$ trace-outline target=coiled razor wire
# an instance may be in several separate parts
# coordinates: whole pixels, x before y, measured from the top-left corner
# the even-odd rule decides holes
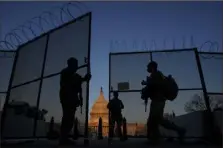
[[[203,43],[198,49],[198,51],[202,51],[203,50],[205,45],[209,44],[210,46],[209,47],[209,51],[207,52],[214,52],[218,53],[216,52],[220,53],[219,48],[219,44],[217,42],[207,41]],[[222,55],[221,56],[217,56],[213,54],[198,54],[204,59],[213,59],[211,58],[218,59],[223,59],[223,54],[221,51]]]
[[[75,1],[76,2],[70,2],[66,3],[60,7],[56,7],[54,8],[50,11],[45,11],[40,15],[31,19],[23,24],[12,30],[8,33],[5,36],[3,41],[0,41],[0,49],[7,50],[15,50],[21,45],[31,40],[36,37],[49,31],[50,30],[60,26],[63,24],[68,22],[74,19],[78,16],[82,15],[88,12],[89,10],[87,6],[84,3]]]
[[[34,17],[28,21],[7,33],[3,41],[0,41],[0,49],[7,50],[16,50],[19,46],[40,35],[47,32],[52,29],[60,26],[63,24],[68,22],[75,18],[75,16],[79,16],[84,14],[88,12],[90,10],[89,9],[85,4],[81,2],[76,1],[74,2],[70,2],[66,3],[60,7],[56,7],[49,11],[45,11],[40,15],[36,17]],[[207,51],[205,47],[205,45],[209,45],[208,52],[220,52],[219,49],[219,45],[217,42],[209,41],[205,41],[199,48],[198,46],[198,51]],[[214,55],[215,54],[200,54],[201,57],[205,59],[215,58],[216,59],[222,59],[222,57]],[[150,49],[154,48],[152,49],[158,50],[157,47],[155,40],[152,40],[152,45],[151,43]],[[175,41],[173,38],[173,49],[175,49]],[[164,46],[166,46],[166,38],[164,41]],[[77,13],[72,12],[71,8],[77,12]],[[185,44],[183,40],[183,45]],[[172,54],[170,53],[165,53],[168,54]]]
[[[219,43],[215,41],[207,40],[209,41],[207,41],[203,43],[199,46],[195,46],[193,43],[193,41],[191,41],[191,44],[189,48],[197,48],[200,56],[201,57],[204,59],[213,59],[211,58],[218,59],[223,59],[223,53],[219,48]],[[114,48],[114,44],[116,44],[115,47],[119,50],[127,49],[128,51],[127,45],[125,41],[120,42],[116,41],[112,41],[111,46],[111,52],[115,52],[113,46]],[[155,40],[152,40],[150,45],[148,49],[147,46],[145,50],[143,47],[143,50],[141,49],[140,51],[158,51],[161,49],[159,49]],[[159,54],[170,55],[174,53],[175,52],[165,52],[165,50],[161,50],[164,52],[160,52]],[[175,40],[174,37],[172,41],[173,41],[172,49],[178,49],[178,50],[180,49],[175,46]],[[163,42],[164,47],[163,48],[163,49],[167,49],[166,46],[166,39],[167,41],[166,37]],[[185,49],[185,36],[183,39],[183,45],[182,49]],[[136,45],[136,41],[134,41],[134,45],[135,45]],[[136,49],[136,47],[134,46],[133,49]],[[145,45],[142,46],[145,47]],[[169,49],[171,49],[170,47]]]

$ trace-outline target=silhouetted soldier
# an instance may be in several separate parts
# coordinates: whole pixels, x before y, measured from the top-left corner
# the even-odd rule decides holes
[[[113,138],[114,134],[114,130],[115,124],[116,122],[119,138],[120,136],[120,140],[123,140],[121,127],[123,118],[122,117],[122,109],[124,109],[124,106],[122,102],[118,97],[118,95],[119,95],[117,91],[113,92],[114,99],[110,100],[107,106],[108,110],[109,108],[110,114],[111,127],[110,133],[111,131],[110,136],[110,138]]]
[[[184,128],[179,127],[172,122],[171,122],[168,120],[163,118],[164,109],[166,100],[164,93],[164,81],[163,81],[165,77],[164,76],[161,72],[157,70],[158,66],[158,65],[155,61],[151,62],[147,65],[147,70],[150,74],[149,78],[148,76],[146,83],[144,80],[142,83],[143,85],[143,83],[147,85],[149,93],[149,96],[151,100],[150,111],[149,116],[148,127],[149,133],[147,134],[151,136],[152,144],[156,144],[159,142],[160,134],[159,129],[159,125],[162,125],[164,128],[176,131],[177,132],[178,132],[180,140],[182,140],[185,133],[186,132]]]
[[[61,145],[74,144],[74,142],[69,139],[69,134],[73,126],[75,116],[76,108],[80,106],[82,106],[83,101],[82,94],[82,82],[90,80],[91,76],[90,74],[85,74],[87,75],[83,78],[78,74],[76,72],[78,68],[78,60],[74,58],[69,58],[67,62],[68,65],[69,66],[61,71],[60,82],[60,100],[62,107],[63,114],[61,126],[61,132],[60,143]]]

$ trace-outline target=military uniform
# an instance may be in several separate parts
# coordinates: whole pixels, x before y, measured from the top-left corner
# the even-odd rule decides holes
[[[63,139],[67,139],[70,132],[73,126],[75,113],[76,112],[76,108],[80,105],[80,101],[81,101],[78,96],[78,93],[81,92],[82,77],[78,74],[73,72],[67,68],[66,68],[62,70],[60,80],[60,100],[62,107],[63,114],[62,118],[61,129],[61,138]]]
[[[109,134],[110,132],[110,137],[113,138],[114,134],[114,129],[115,123],[117,124],[117,128],[118,132],[120,138],[122,138],[122,132],[121,128],[122,122],[123,120],[121,111],[124,107],[123,103],[122,102],[122,101],[117,98],[114,98],[116,99],[112,99],[111,102],[110,100],[107,106],[108,110],[109,108],[110,114],[110,121],[111,123],[110,130]]]
[[[164,80],[163,82],[164,77],[162,73],[159,71],[152,73],[148,80],[147,84],[149,88],[150,98],[151,100],[149,117],[148,124],[148,138],[150,138],[155,141],[159,139],[160,135],[159,129],[159,125],[162,125],[164,128],[176,131],[180,134],[183,133],[183,129],[177,126],[173,123],[168,120],[163,118],[164,109],[166,100],[164,96]]]

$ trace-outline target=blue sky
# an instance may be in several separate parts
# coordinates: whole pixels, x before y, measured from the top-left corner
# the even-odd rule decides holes
[[[97,97],[101,86],[104,88],[105,97],[108,98],[108,56],[110,51],[116,52],[131,51],[173,49],[173,38],[175,41],[175,48],[179,49],[191,47],[191,36],[193,36],[193,46],[200,47],[204,42],[209,40],[218,42],[220,51],[222,48],[222,2],[85,2],[92,14],[91,58],[91,62],[92,78],[90,86],[90,107]],[[193,53],[185,53],[175,54],[154,54],[154,60],[156,59],[160,65],[160,69],[166,74],[171,74],[175,77],[181,88],[201,87],[196,67]],[[65,2],[1,2],[0,9],[0,13],[1,19],[0,23],[1,27],[1,38],[3,39],[4,35],[12,29],[44,11],[56,6],[60,6]],[[142,55],[115,57],[114,64],[117,70],[114,70],[113,81],[114,85],[121,81],[130,81],[131,88],[139,89],[141,80],[146,76],[145,69],[145,65],[150,56]],[[208,62],[202,58],[208,90],[215,92],[222,92],[222,84],[220,80],[222,75],[221,62],[215,59],[208,59]],[[141,121],[149,114],[144,112],[144,108],[137,92],[128,94],[120,94],[120,98],[125,98],[126,109],[124,112],[132,122]],[[197,91],[181,92],[177,100],[166,108],[169,113],[172,109],[179,114],[184,114],[183,104],[196,93],[201,93]],[[53,92],[56,100],[49,100],[47,104],[51,104],[52,109],[49,114],[56,116],[59,121],[60,114],[60,104],[55,90],[48,92],[47,98],[53,99],[52,94],[50,98],[49,95]],[[128,110],[134,107],[140,108],[141,111],[136,113]],[[127,43],[124,45],[114,46],[114,41]],[[47,86],[57,85],[56,82],[49,83]],[[204,46],[203,50],[208,50],[208,46]],[[156,47],[152,45],[152,41],[155,41]],[[141,118],[135,119],[139,113]],[[185,45],[183,45],[183,38],[185,38]],[[210,68],[215,70],[210,72]],[[166,43],[164,47],[164,40]]]

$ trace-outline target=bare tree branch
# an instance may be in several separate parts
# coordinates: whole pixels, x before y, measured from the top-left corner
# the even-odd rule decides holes
[[[205,102],[203,98],[203,97],[200,96],[202,95],[195,94],[190,101],[186,102],[184,108],[185,111],[188,112],[200,111],[208,109],[206,107],[206,106]],[[217,108],[222,108],[223,106],[223,100],[222,96],[212,95],[214,96],[210,96],[209,100],[211,109],[213,110]]]

